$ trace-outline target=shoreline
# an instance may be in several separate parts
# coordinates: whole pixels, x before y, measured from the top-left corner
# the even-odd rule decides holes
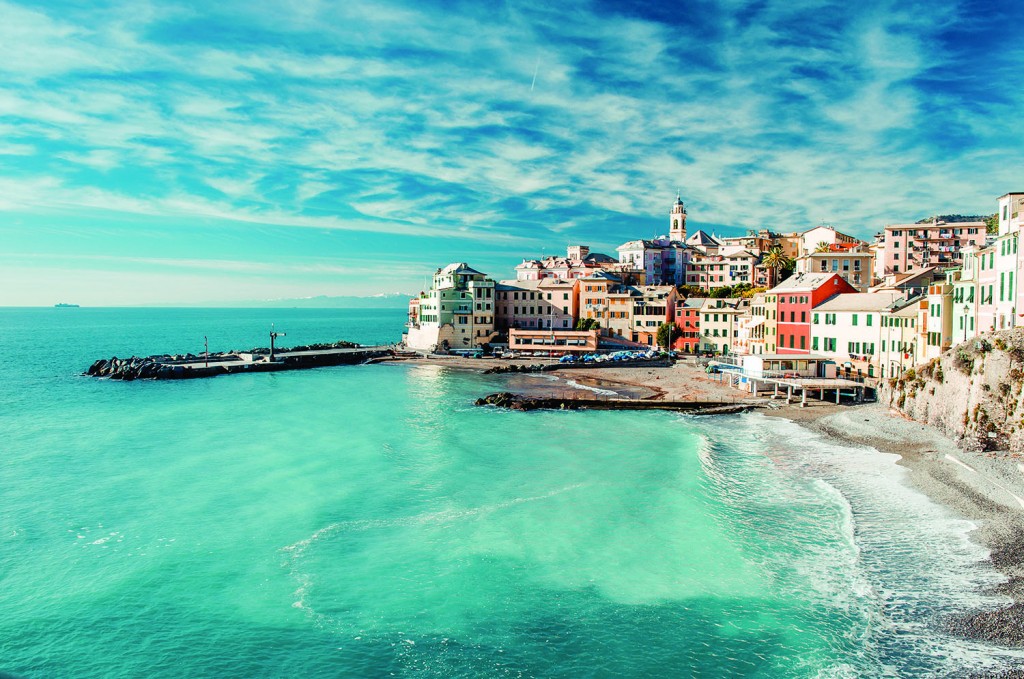
[[[936,503],[977,525],[970,538],[988,550],[992,566],[1007,579],[992,591],[1010,598],[1013,603],[994,610],[968,610],[945,621],[948,631],[958,636],[1016,648],[1024,648],[1024,459],[1005,454],[965,452],[935,428],[906,418],[880,403],[845,405],[809,400],[806,407],[775,401],[761,411],[765,416],[786,419],[826,438],[848,446],[862,446],[900,457],[896,463],[907,470],[910,485]],[[765,401],[733,388],[708,375],[690,361],[682,361],[669,368],[644,367],[579,369],[541,373],[557,377],[559,382],[575,381],[642,398],[661,400],[700,400]],[[444,357],[409,359],[405,362],[479,372],[495,365],[544,363],[543,360],[500,361]],[[532,396],[553,387],[516,379],[516,390]]]

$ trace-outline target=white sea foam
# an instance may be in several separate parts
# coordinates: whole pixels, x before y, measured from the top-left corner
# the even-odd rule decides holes
[[[574,380],[567,380],[566,384],[574,389],[587,390],[600,395],[615,396],[619,394],[619,392],[613,390],[605,389],[588,385],[582,384]]]
[[[863,655],[855,663],[863,668],[892,668],[892,675],[930,675],[996,668],[1024,657],[1024,652],[993,647],[983,643],[949,636],[941,627],[942,616],[1010,603],[1007,598],[991,594],[991,587],[1005,579],[987,562],[988,551],[968,538],[975,525],[939,505],[909,485],[906,469],[896,464],[898,457],[867,448],[842,445],[814,434],[793,423],[748,414],[739,420],[744,426],[736,427],[736,418],[696,425],[706,438],[700,459],[710,481],[717,485],[725,498],[757,498],[757,493],[785,495],[785,503],[810,503],[805,509],[820,520],[816,529],[821,547],[809,543],[799,552],[809,554],[791,566],[824,606],[843,609],[860,621],[848,630]],[[769,460],[777,483],[766,484],[768,476],[744,471],[741,461],[720,460],[715,452],[718,445],[756,459],[747,463],[756,467]],[[773,504],[766,494],[757,511],[772,511]],[[835,666],[826,675],[843,675]],[[738,505],[733,511],[741,513],[749,509]]]

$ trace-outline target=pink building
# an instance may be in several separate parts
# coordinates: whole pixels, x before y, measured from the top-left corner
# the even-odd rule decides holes
[[[545,279],[535,280],[503,281],[495,285],[495,329],[500,332],[515,328],[526,329],[570,329],[574,327],[579,313],[579,280]]]
[[[921,224],[898,224],[886,226],[882,240],[884,247],[884,275],[905,272],[913,268],[936,266],[943,268],[959,266],[962,262],[961,249],[969,246],[984,247],[986,236],[985,222],[946,223],[940,220]]]

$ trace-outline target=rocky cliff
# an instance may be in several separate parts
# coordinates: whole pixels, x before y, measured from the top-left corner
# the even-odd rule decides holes
[[[907,371],[901,378],[893,378],[880,384],[878,399],[913,419],[934,426],[967,450],[1002,450],[1014,452],[1024,452],[1024,329],[1013,329],[976,338],[954,346],[939,358]]]

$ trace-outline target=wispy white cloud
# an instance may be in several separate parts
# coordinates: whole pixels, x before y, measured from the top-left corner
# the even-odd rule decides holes
[[[982,211],[1017,179],[1015,163],[1024,141],[1011,134],[1024,94],[1015,87],[985,107],[973,98],[974,80],[993,80],[1021,63],[1011,55],[989,57],[994,73],[972,72],[950,31],[965,27],[964,8],[953,0],[931,3],[725,0],[678,13],[645,16],[641,7],[525,3],[489,9],[468,5],[455,10],[405,2],[227,4],[215,7],[114,3],[100,10],[78,5],[29,8],[0,0],[0,135],[0,209],[38,215],[126,214],[143,219],[176,219],[212,225],[224,222],[351,234],[351,248],[381,237],[411,237],[423,263],[444,261],[456,243],[487,244],[509,256],[554,240],[577,239],[608,247],[633,236],[640,224],[659,223],[679,187],[695,224],[802,228],[824,218],[865,236],[882,224],[940,211]]]

